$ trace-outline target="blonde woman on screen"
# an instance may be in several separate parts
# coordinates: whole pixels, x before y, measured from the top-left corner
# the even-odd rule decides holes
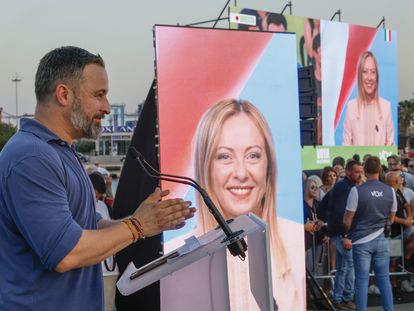
[[[377,60],[371,51],[365,51],[360,56],[358,66],[358,95],[356,99],[351,100],[348,104],[344,122],[343,139],[343,145],[366,146],[387,146],[394,145],[394,128],[392,119],[391,106],[389,102],[378,95],[379,76]]]
[[[287,220],[278,219],[276,215],[276,162],[271,132],[263,116],[254,105],[244,100],[226,99],[213,106],[203,115],[197,130],[195,146],[195,173],[196,179],[205,190],[211,195],[212,199],[226,220],[251,212],[262,218],[269,224],[272,265],[273,289],[275,300],[280,310],[304,310],[304,265],[300,266],[303,254],[294,255],[288,249],[296,248],[294,242],[287,245],[280,235],[281,231],[286,237],[292,237],[296,232],[303,247],[303,229],[301,225]],[[232,310],[258,310],[257,304],[249,293],[248,264],[228,255],[229,284]],[[209,231],[218,225],[199,196],[196,201],[199,207],[198,231],[202,234]],[[293,257],[299,257],[298,262],[289,260]],[[299,271],[298,276],[294,272],[295,268]]]

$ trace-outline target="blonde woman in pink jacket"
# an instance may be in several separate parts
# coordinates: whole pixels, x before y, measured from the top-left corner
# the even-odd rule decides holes
[[[273,295],[279,311],[306,310],[305,279],[305,262],[303,238],[303,224],[279,217],[276,212],[276,200],[277,178],[276,158],[272,135],[266,120],[256,106],[246,100],[225,99],[210,107],[204,114],[198,126],[195,142],[195,176],[200,185],[210,194],[213,201],[226,220],[251,212],[266,221],[269,227]],[[227,256],[231,311],[260,311],[259,307],[250,291],[250,283],[248,257],[244,262],[233,256]],[[201,197],[197,196],[199,234],[207,233],[218,225],[205,205]]]
[[[394,145],[394,128],[392,119],[391,106],[389,102],[378,95],[378,83],[379,79],[377,62],[373,53],[369,51],[365,51],[360,56],[358,66],[358,98],[351,100],[348,104],[344,123],[343,138],[343,145],[356,146],[387,146]]]

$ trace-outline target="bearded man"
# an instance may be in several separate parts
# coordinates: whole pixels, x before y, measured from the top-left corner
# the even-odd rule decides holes
[[[100,262],[141,238],[153,236],[165,230],[183,227],[185,219],[193,216],[195,209],[181,199],[160,200],[169,193],[156,189],[129,218],[117,221],[104,220],[95,211],[95,194],[91,183],[75,151],[73,141],[84,137],[97,139],[101,130],[101,119],[111,111],[108,100],[108,80],[103,58],[76,47],[63,47],[50,51],[41,60],[35,77],[35,90],[37,101],[34,119],[22,119],[20,129],[9,141],[0,154],[0,310],[103,310],[103,282]]]

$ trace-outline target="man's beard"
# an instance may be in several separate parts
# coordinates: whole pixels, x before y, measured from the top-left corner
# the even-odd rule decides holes
[[[92,118],[88,118],[88,116],[85,112],[82,106],[81,102],[79,98],[75,98],[72,108],[70,118],[73,126],[76,130],[82,134],[82,137],[87,138],[96,139],[100,136],[101,132],[101,123],[94,123],[94,118],[104,118],[104,114],[95,114]]]

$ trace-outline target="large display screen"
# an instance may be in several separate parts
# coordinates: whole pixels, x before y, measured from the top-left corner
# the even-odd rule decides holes
[[[281,14],[244,8],[230,7],[230,16],[231,28],[264,31],[289,31],[297,34],[297,44],[298,66],[314,65],[315,84],[318,110],[317,143],[326,146],[387,146],[398,145],[397,50],[397,32],[388,29],[367,27],[332,21],[327,21],[311,18],[292,16],[285,16]]]
[[[280,310],[303,310],[305,306],[305,277],[301,181],[301,162],[297,76],[296,35],[291,33],[276,33],[155,26],[157,93],[159,128],[160,168],[161,172],[192,177],[209,193],[217,207],[227,219],[251,212],[268,222],[270,229],[271,254],[274,298]],[[191,200],[197,208],[197,217],[180,230],[164,233],[165,249],[169,250],[183,244],[185,238],[192,235],[200,235],[218,226],[195,192],[187,186],[163,182],[162,188],[171,190],[171,195]],[[249,290],[248,263],[233,259],[229,255],[228,264],[231,310],[256,310],[257,306]]]
[[[322,21],[322,72],[323,98],[326,105],[323,109],[324,145],[362,146],[387,146],[398,145],[398,99],[397,66],[397,37],[396,32],[385,29],[379,29],[334,22]],[[369,101],[371,95],[377,99]]]

